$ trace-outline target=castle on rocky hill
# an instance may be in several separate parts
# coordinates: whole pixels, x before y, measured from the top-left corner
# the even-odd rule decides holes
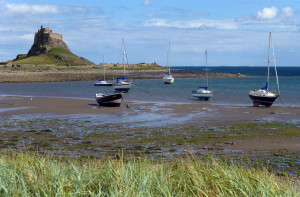
[[[63,40],[62,35],[57,33],[53,33],[51,29],[49,27],[45,28],[44,29],[43,24],[36,34],[35,32],[34,43],[29,51],[27,55],[27,57],[39,55],[47,53],[51,48],[61,48],[65,49],[69,51],[69,49],[67,45]]]

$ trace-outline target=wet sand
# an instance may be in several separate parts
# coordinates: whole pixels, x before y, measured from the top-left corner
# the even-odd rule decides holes
[[[207,102],[203,102],[199,101],[199,104],[153,103],[137,103],[124,101],[120,107],[115,108],[98,106],[95,100],[63,98],[27,97],[11,96],[2,96],[0,100],[0,113],[2,119],[14,116],[21,117],[22,115],[27,116],[31,116],[43,119],[43,115],[51,115],[59,119],[61,115],[68,115],[68,119],[79,118],[89,120],[93,117],[101,117],[102,121],[110,125],[126,127],[139,127],[143,129],[154,127],[172,128],[195,127],[201,127],[205,128],[226,126],[224,127],[253,123],[258,123],[279,122],[284,123],[299,124],[300,120],[300,107],[289,107],[273,106],[269,108],[248,106],[242,107],[226,105],[225,106],[211,105]],[[270,139],[264,137],[252,139],[235,140],[234,143],[222,144],[222,149],[247,150],[256,150],[275,151],[286,150],[293,151],[300,155],[300,130],[298,126],[297,135],[289,136],[274,136]],[[213,147],[213,144],[207,144],[207,147]]]
[[[288,171],[292,173],[299,173],[300,161],[300,107],[273,106],[269,108],[247,106],[211,105],[207,102],[200,101],[196,104],[154,103],[147,102],[143,103],[132,102],[124,100],[121,107],[99,107],[95,100],[64,98],[1,96],[0,101],[0,112],[1,116],[0,123],[0,152],[31,150],[62,157],[100,157],[113,156],[121,153],[139,155],[150,155],[154,157],[182,157],[187,153],[191,153],[198,157],[205,157],[212,154],[222,157],[229,157],[239,161],[263,163],[279,171]]]
[[[123,101],[121,107],[100,107],[95,100],[66,98],[32,97],[8,96],[2,96],[0,99],[0,108],[1,116],[4,116],[20,114],[48,113],[55,114],[66,114],[70,115],[75,114],[106,114],[113,115],[125,113],[129,116],[137,116],[141,114],[155,114],[158,116],[163,114],[167,114],[168,119],[174,119],[173,124],[202,125],[210,126],[244,124],[248,123],[277,121],[282,122],[299,122],[300,118],[300,108],[298,107],[273,106],[269,108],[261,107],[252,107],[252,105],[246,106],[216,105],[212,105],[207,102],[200,101],[196,104],[178,104],[170,102],[171,103],[136,103],[128,101]],[[148,117],[144,120],[138,120],[141,121],[147,121]]]

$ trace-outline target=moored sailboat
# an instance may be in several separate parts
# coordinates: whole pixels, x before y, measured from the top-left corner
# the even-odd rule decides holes
[[[104,54],[103,57],[103,67],[104,79],[103,80],[99,80],[93,84],[95,85],[93,86],[111,86],[114,84],[110,82],[107,82],[105,79],[105,72],[106,68],[105,70],[104,59]]]
[[[124,73],[123,77],[117,78],[117,79],[113,85],[113,89],[114,88],[116,92],[128,92],[130,90],[132,83],[131,81],[126,80],[125,69],[125,64],[128,65],[128,62],[125,48],[124,39],[125,38],[122,38],[123,52],[123,73]]]
[[[208,89],[208,76],[207,59],[207,50],[205,51],[206,63],[206,86],[202,86],[197,89],[193,91],[192,92],[192,96],[199,98],[201,100],[209,100],[213,95],[213,91]]]
[[[253,102],[253,106],[256,107],[263,105],[269,108],[280,95],[278,78],[275,59],[274,52],[274,50],[272,40],[271,33],[270,31],[269,42],[269,47],[268,64],[267,81],[265,86],[258,90],[250,90],[249,95],[250,98]],[[277,86],[278,90],[278,94],[275,94],[275,90],[274,92],[270,92],[269,89],[269,79],[270,79],[269,75],[270,65],[270,60],[271,46],[272,44],[274,63],[274,65],[276,77]]]
[[[93,84],[95,85],[93,86],[112,86],[113,84],[113,83],[105,81],[106,80],[99,80]]]
[[[167,60],[168,72],[164,75],[163,80],[164,83],[167,84],[172,84],[174,82],[174,78],[171,74],[170,67],[170,42],[169,44],[169,48],[167,54]]]

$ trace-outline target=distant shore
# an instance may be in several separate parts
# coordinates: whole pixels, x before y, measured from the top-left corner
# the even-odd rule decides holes
[[[12,83],[35,82],[51,82],[74,81],[89,81],[104,80],[104,73],[103,69],[92,69],[64,70],[57,70],[53,69],[49,70],[10,70],[6,69],[0,70],[0,83]],[[131,70],[130,73],[127,70],[126,75],[132,79],[158,79],[162,78],[167,71],[167,69],[162,69],[158,70]],[[185,70],[177,69],[172,69],[171,72],[175,78],[190,78],[205,77],[205,73],[194,72],[190,72]],[[112,80],[117,78],[123,76],[123,70],[119,69],[120,70],[105,70],[105,80]],[[246,77],[240,74],[220,73],[209,73],[209,77],[219,77],[223,78],[238,77]]]

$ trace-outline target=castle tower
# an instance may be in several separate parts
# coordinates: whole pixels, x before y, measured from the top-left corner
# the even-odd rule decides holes
[[[63,42],[62,35],[57,33],[53,33],[51,29],[49,27],[45,28],[44,29],[43,24],[40,29],[35,33],[34,42],[34,43],[29,51],[27,55],[27,57],[40,55],[43,54],[47,53],[51,48],[62,48],[68,50],[70,50],[64,41]]]

